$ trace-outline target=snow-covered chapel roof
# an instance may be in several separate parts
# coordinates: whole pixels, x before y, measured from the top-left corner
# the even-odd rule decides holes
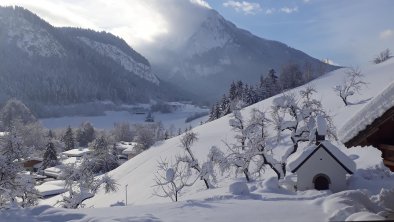
[[[349,141],[358,135],[362,131],[367,128],[367,126],[372,124],[375,120],[383,115],[387,111],[394,106],[394,81],[391,84],[374,98],[370,101],[358,112],[349,120],[345,124],[338,132],[338,135],[341,141],[341,142],[345,143]]]
[[[297,171],[316,151],[320,149],[324,149],[329,155],[333,157],[333,159],[337,161],[349,174],[351,174],[355,171],[356,167],[355,162],[346,155],[335,146],[328,141],[323,141],[317,145],[313,145],[305,148],[302,152],[295,153],[295,154],[289,157],[287,165],[288,169],[293,173]]]

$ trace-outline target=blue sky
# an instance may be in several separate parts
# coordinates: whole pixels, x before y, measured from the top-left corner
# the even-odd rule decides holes
[[[244,1],[232,0],[33,0],[1,0],[0,5],[15,5],[22,6],[32,11],[53,25],[58,26],[72,26],[108,31],[123,38],[135,49],[148,57],[157,54],[155,50],[168,46],[174,47],[191,33],[203,18],[203,11],[210,7],[216,10],[227,19],[239,27],[250,31],[256,35],[263,38],[280,41],[294,48],[301,50],[318,59],[329,59],[338,64],[345,66],[354,66],[367,64],[381,51],[387,48],[394,50],[394,0],[248,0]]]
[[[361,65],[369,62],[373,57],[386,48],[394,49],[394,1],[390,0],[311,0],[307,1],[301,0],[258,0],[252,1],[207,0],[210,6],[221,13],[224,17],[231,21],[239,27],[246,29],[259,36],[264,38],[281,41],[292,47],[299,49],[319,59],[328,58],[339,64],[348,66]]]

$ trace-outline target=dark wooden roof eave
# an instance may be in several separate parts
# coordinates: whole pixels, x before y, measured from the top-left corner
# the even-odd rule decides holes
[[[378,130],[379,130],[379,126],[380,126],[390,119],[394,119],[394,107],[391,107],[390,109],[385,112],[382,116],[376,119],[369,125],[365,129],[360,132],[354,137],[352,138],[348,141],[344,142],[344,145],[348,148],[361,145],[361,146],[365,145],[366,141],[367,138],[373,134]]]

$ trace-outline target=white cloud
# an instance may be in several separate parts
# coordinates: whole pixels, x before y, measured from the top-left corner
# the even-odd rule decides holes
[[[388,39],[394,36],[394,30],[392,29],[387,29],[381,32],[380,33],[379,35],[380,39]]]
[[[284,7],[280,9],[280,11],[285,13],[290,14],[296,12],[298,12],[298,7],[296,6],[294,7],[290,8],[292,7]]]
[[[231,1],[224,2],[223,5],[225,7],[229,7],[234,9],[238,12],[241,11],[245,14],[255,14],[260,11],[262,10],[261,5],[258,3],[243,1],[235,1],[231,0]]]
[[[303,0],[304,3],[309,3],[311,1],[309,0]]]
[[[211,9],[211,7],[208,2],[207,2],[204,0],[191,0],[189,1],[195,4],[197,4],[204,7]]]
[[[265,10],[265,14],[269,15],[274,13],[276,10],[275,8],[270,8]]]

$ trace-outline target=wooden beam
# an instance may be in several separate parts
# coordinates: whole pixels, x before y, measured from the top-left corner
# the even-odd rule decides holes
[[[383,161],[385,165],[390,167],[394,167],[394,161],[392,161],[384,159]]]
[[[378,145],[376,144],[370,144],[368,141],[368,137],[369,137],[374,134],[378,130],[381,125],[388,121],[391,121],[394,117],[394,107],[391,107],[390,109],[386,111],[383,115],[374,120],[370,125],[366,126],[366,129],[365,129],[360,132],[354,137],[345,143],[345,146],[349,148],[355,146],[359,146],[359,145],[363,146],[368,145]],[[367,140],[367,142],[364,141]]]
[[[379,147],[381,150],[394,151],[394,145],[380,144]]]

